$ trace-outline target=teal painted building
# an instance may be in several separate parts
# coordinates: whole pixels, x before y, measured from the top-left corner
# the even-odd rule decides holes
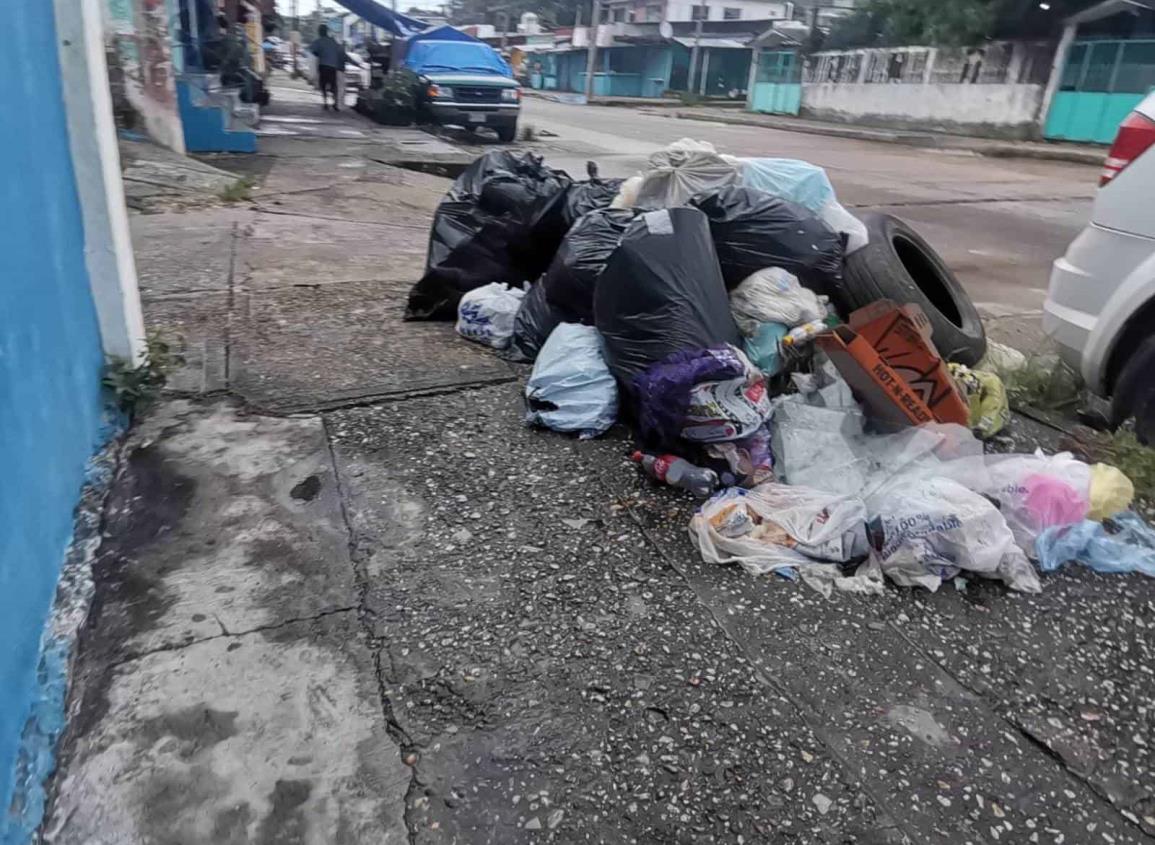
[[[1116,0],[1109,0],[1068,18],[1059,50],[1064,56],[1061,71],[1053,82],[1043,130],[1044,137],[1052,140],[1109,143],[1114,139],[1119,124],[1155,86],[1155,10]]]
[[[733,99],[745,99],[749,82],[752,51],[747,45],[749,35],[711,35],[696,38],[692,35],[675,35],[669,38],[639,38],[636,42],[619,43],[597,49],[593,89],[594,96],[659,98],[668,93],[692,93],[703,97]],[[531,87],[548,91],[585,93],[588,55],[586,48],[561,47],[533,51],[528,49]],[[697,60],[693,57],[697,43]]]

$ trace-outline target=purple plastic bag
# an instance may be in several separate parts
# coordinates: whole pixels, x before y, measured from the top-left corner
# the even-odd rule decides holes
[[[733,347],[722,346],[703,349],[678,350],[634,376],[633,385],[639,431],[644,444],[661,448],[672,448],[677,445],[689,405],[691,390],[697,383],[732,379],[747,375],[747,363]]]

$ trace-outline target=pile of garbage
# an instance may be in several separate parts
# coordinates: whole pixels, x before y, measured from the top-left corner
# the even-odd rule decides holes
[[[1128,510],[1135,489],[1115,467],[1085,464],[1068,455],[987,454],[983,444],[1011,421],[1005,388],[986,356],[987,343],[977,311],[936,252],[900,219],[879,213],[856,217],[839,204],[824,170],[804,161],[722,156],[711,145],[684,139],[651,157],[648,169],[627,180],[573,179],[532,153],[490,152],[476,160],[456,181],[435,214],[425,274],[409,295],[407,319],[455,319],[459,335],[534,366],[526,386],[527,423],[594,438],[621,421],[632,428],[638,445],[632,459],[652,478],[706,499],[688,527],[705,561],[801,578],[819,589],[876,593],[889,580],[932,590],[961,574],[1001,580],[1014,590],[1038,592],[1039,575],[1073,560],[1103,571],[1155,571],[1155,532]]]

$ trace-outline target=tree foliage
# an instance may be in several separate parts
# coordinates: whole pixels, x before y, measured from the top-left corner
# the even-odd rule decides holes
[[[989,38],[1046,37],[1056,34],[1063,18],[1091,4],[1094,0],[1050,0],[1045,10],[1036,0],[868,0],[852,13],[834,23],[824,45],[824,49],[841,49],[876,46],[966,46],[978,44]]]

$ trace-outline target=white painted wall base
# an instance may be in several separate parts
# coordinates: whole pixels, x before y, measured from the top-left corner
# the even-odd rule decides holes
[[[145,350],[145,332],[121,176],[120,159],[109,88],[99,0],[54,0],[60,66],[72,161],[85,232],[85,255],[91,290],[98,317],[105,354],[140,363]]]
[[[803,114],[821,119],[927,129],[1022,137],[1027,137],[1035,132],[1045,86],[1034,84],[916,84],[858,83],[808,83],[803,85],[802,98]]]

